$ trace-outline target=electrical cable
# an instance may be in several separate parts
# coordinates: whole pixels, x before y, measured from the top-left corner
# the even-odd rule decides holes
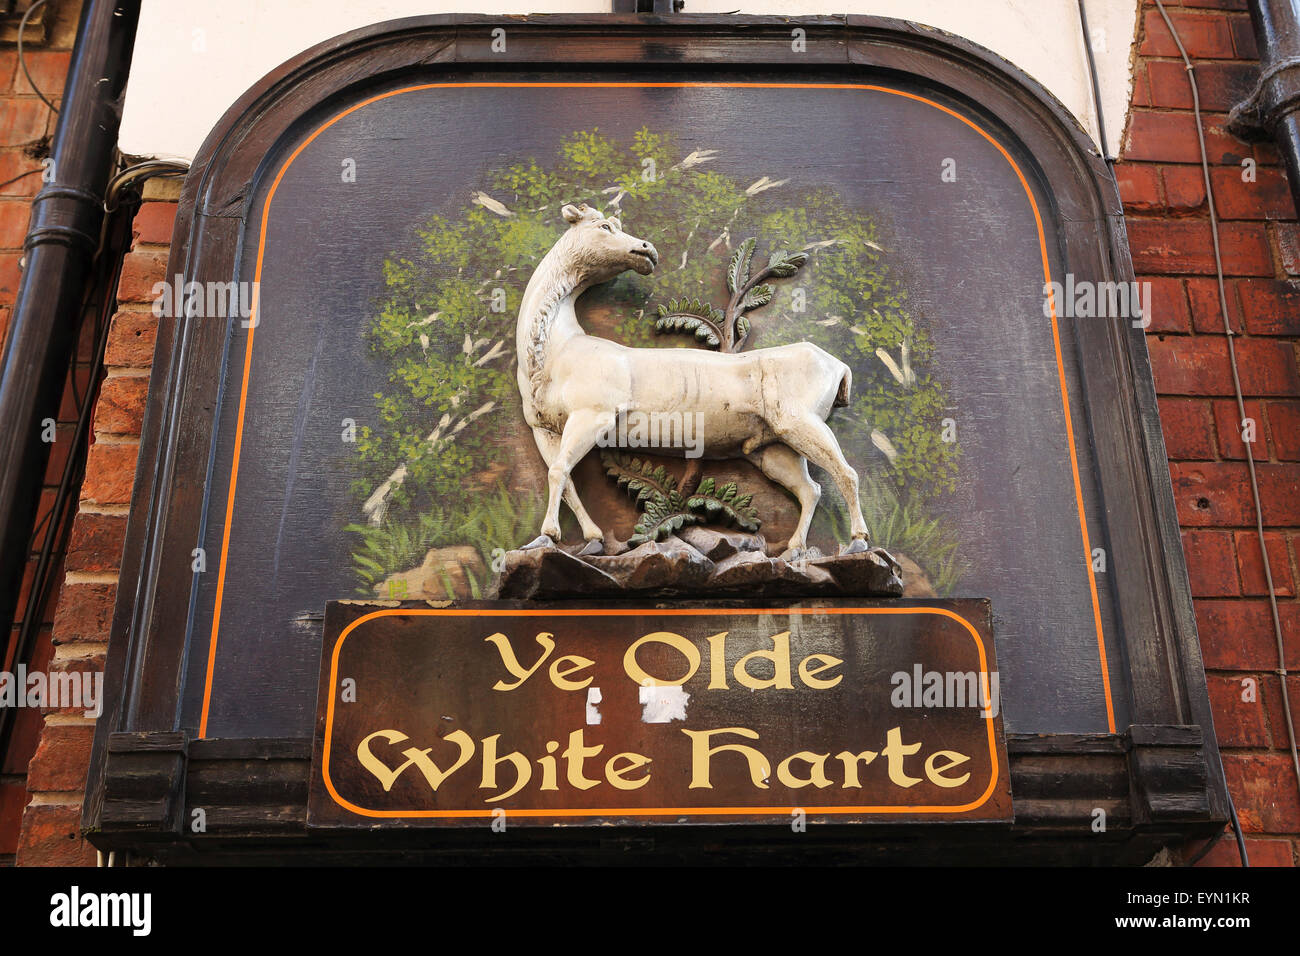
[[[35,168],[19,174],[4,182],[0,183],[0,189],[4,188],[27,177],[44,171],[44,167],[39,168]]]
[[[1155,4],[1173,39],[1183,60],[1192,92],[1195,117],[1212,234],[1218,291],[1239,418],[1244,423],[1246,415],[1227,302],[1220,243],[1219,229],[1208,160],[1195,70],[1178,33],[1160,0],[1155,0]],[[1263,524],[1262,506],[1254,461],[1254,450],[1248,442],[1243,442],[1255,512],[1256,527],[1272,616],[1278,653],[1282,705],[1287,727],[1291,755],[1298,788],[1300,788],[1300,757],[1288,693],[1284,643],[1274,582],[1272,577]],[[1230,794],[1229,800],[1243,865],[1248,865],[1244,842]]]
[[[60,111],[44,94],[36,85],[26,63],[24,52],[24,36],[26,27],[32,14],[43,6],[49,0],[35,0],[22,17],[19,25],[17,37],[17,58],[28,83],[36,94],[52,112],[58,115]]]
[[[1113,162],[1114,157],[1110,156],[1102,109],[1100,88],[1085,6],[1085,0],[1078,0],[1077,5],[1082,28],[1085,53],[1090,77],[1094,110],[1097,122],[1102,156],[1109,163]]]

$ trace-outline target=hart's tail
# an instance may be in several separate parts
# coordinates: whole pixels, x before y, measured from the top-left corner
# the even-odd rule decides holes
[[[833,407],[848,407],[850,400],[852,371],[845,365],[833,404]]]

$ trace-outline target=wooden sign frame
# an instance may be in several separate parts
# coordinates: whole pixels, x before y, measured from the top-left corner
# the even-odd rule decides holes
[[[1076,122],[1035,81],[968,41],[899,21],[868,17],[789,18],[639,15],[492,17],[454,15],[415,18],[370,26],[318,45],[272,72],[232,106],[193,161],[178,211],[167,273],[197,282],[227,282],[238,273],[241,244],[264,159],[292,130],[363,84],[471,72],[510,74],[582,69],[616,78],[621,70],[712,73],[742,68],[754,76],[834,73],[855,84],[920,76],[1011,129],[1052,194],[1051,217],[1068,271],[1100,281],[1133,282],[1122,208],[1110,170]],[[102,850],[149,847],[160,859],[248,860],[295,846],[295,860],[363,859],[395,850],[441,856],[470,852],[480,844],[512,852],[488,835],[357,834],[323,837],[305,828],[311,739],[203,739],[180,718],[186,660],[203,649],[191,633],[191,550],[201,537],[216,405],[224,373],[226,331],[221,323],[162,318],[158,336],[106,671],[106,707],[98,725],[82,822]],[[1226,820],[1227,806],[1144,334],[1126,322],[1097,321],[1076,326],[1082,397],[1106,518],[1103,541],[1111,551],[1143,556],[1142,567],[1112,581],[1120,639],[1130,725],[1105,734],[1008,734],[1016,825],[929,826],[919,843],[917,826],[871,830],[871,853],[883,859],[1142,863],[1167,842],[1216,832]],[[854,828],[826,827],[816,841],[792,843],[768,827],[748,834],[741,855],[771,846],[792,854],[868,850]],[[537,838],[560,853],[598,851],[611,840],[645,836],[606,827],[600,835]],[[658,848],[689,857],[711,843],[696,830],[693,838],[655,831]],[[494,52],[492,30],[509,30],[508,49]],[[202,833],[189,826],[194,807],[206,810]],[[791,49],[794,28],[806,31],[802,52]],[[1099,809],[1106,815],[1104,833],[1091,826]]]

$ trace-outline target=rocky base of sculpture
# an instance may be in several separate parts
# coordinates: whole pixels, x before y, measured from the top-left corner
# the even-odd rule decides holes
[[[850,555],[824,556],[812,548],[802,557],[791,561],[767,556],[763,537],[691,527],[660,542],[647,542],[620,554],[579,556],[557,547],[509,551],[492,598],[536,600],[631,596],[652,591],[657,596],[800,598],[815,597],[897,597],[903,594],[902,568],[887,551],[878,547]]]

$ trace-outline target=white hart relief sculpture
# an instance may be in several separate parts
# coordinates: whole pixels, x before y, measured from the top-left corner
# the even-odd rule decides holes
[[[745,458],[797,498],[801,514],[782,558],[795,559],[807,553],[807,533],[822,490],[808,472],[809,460],[833,477],[849,509],[851,539],[842,554],[868,551],[868,530],[860,507],[858,478],[826,422],[834,407],[849,404],[851,368],[824,350],[806,342],[733,353],[686,349],[633,348],[583,332],[574,305],[584,291],[630,270],[649,276],[659,262],[653,244],[624,232],[619,221],[583,204],[561,209],[569,227],[541,261],[524,291],[517,327],[518,380],[524,413],[548,470],[548,503],[539,536],[524,549],[554,547],[560,539],[559,509],[562,498],[577,516],[586,544],[580,555],[601,554],[603,532],[583,508],[570,472],[596,444],[617,446],[618,422],[631,416],[676,416],[696,422],[702,457],[709,459]]]

